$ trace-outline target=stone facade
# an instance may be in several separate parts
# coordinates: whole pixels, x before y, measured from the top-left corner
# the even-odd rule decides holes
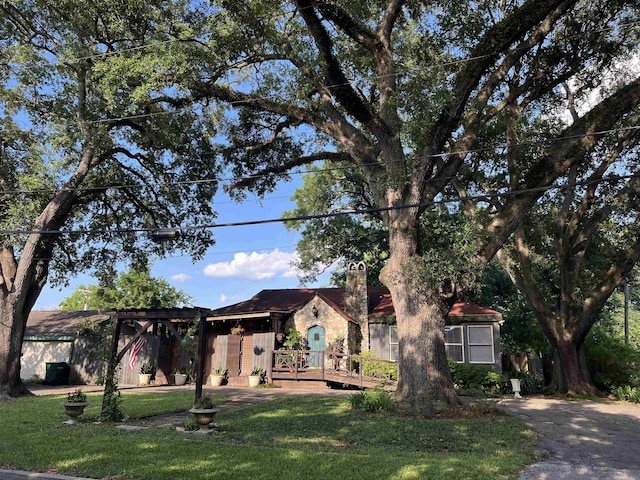
[[[285,333],[290,328],[297,330],[307,339],[309,329],[315,326],[322,326],[325,330],[325,349],[333,342],[340,338],[347,340],[349,336],[349,331],[348,326],[350,322],[322,299],[316,295],[309,303],[295,313],[291,319],[286,322],[285,329]],[[314,306],[317,313],[314,315]]]
[[[369,340],[368,317],[369,313],[368,296],[367,273],[366,264],[363,262],[351,262],[348,266],[347,270],[345,292],[345,312],[349,315],[356,321],[358,325],[352,325],[350,329],[352,332],[349,337],[350,349],[353,353],[365,352],[369,350]]]

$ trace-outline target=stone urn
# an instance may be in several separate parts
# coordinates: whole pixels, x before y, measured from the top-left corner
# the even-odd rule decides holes
[[[153,375],[149,374],[139,374],[139,384],[142,385],[150,385],[151,377]]]
[[[180,385],[184,385],[186,384],[187,376],[186,374],[176,373],[174,376],[174,381],[175,385],[179,386]]]
[[[259,375],[251,375],[248,377],[249,383],[249,387],[256,387],[260,384],[261,378],[261,376]]]
[[[206,430],[209,424],[213,422],[214,417],[218,410],[217,408],[193,408],[188,411],[194,416],[195,421],[199,426],[201,430]]]
[[[69,417],[69,420],[63,423],[72,424],[76,423],[78,417],[82,415],[86,406],[88,406],[89,402],[62,402],[65,410],[65,414]]]
[[[221,386],[223,382],[225,376],[216,374],[211,374],[210,376],[211,386]]]
[[[521,391],[521,379],[511,378],[510,380],[514,394],[515,399],[516,398],[522,398],[520,393]]]

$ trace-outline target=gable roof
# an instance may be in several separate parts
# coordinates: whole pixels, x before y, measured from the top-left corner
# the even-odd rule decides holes
[[[269,289],[260,291],[251,299],[211,311],[208,318],[214,321],[234,318],[254,318],[268,316],[275,313],[291,314],[305,306],[317,295],[348,320],[354,322],[355,320],[345,312],[345,288],[302,288],[300,289]],[[389,290],[385,287],[370,287],[368,289],[369,318],[375,321],[385,317],[396,316]],[[502,320],[502,314],[496,311],[473,304],[458,302],[452,308],[449,313],[449,319],[455,321],[465,320],[498,321]]]
[[[25,335],[25,340],[38,339],[64,339],[71,340],[75,337],[82,321],[86,319],[93,323],[100,323],[109,320],[111,317],[109,313],[97,311],[32,311],[29,315],[26,326]]]

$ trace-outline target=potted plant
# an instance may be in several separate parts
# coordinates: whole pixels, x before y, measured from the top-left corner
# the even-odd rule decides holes
[[[223,381],[229,371],[226,368],[222,367],[218,367],[212,372],[210,376],[211,380],[211,385],[214,386],[218,386],[222,385]]]
[[[181,367],[175,372],[174,377],[174,381],[175,385],[179,386],[181,385],[185,385],[188,377],[188,368],[186,367]]]
[[[232,327],[230,331],[232,335],[242,335],[245,331],[245,330],[242,326],[238,325],[234,326],[236,327]]]
[[[79,389],[74,391],[67,394],[67,400],[63,404],[65,411],[65,413],[70,419],[64,423],[71,424],[76,423],[76,419],[84,413],[84,409],[88,404],[86,394]]]
[[[252,387],[256,387],[261,383],[262,379],[265,374],[265,372],[262,368],[258,367],[254,367],[250,375],[249,376],[249,386]]]
[[[142,385],[149,385],[150,383],[153,372],[153,366],[147,363],[144,363],[141,367],[139,377],[139,384]]]
[[[206,430],[209,424],[212,422],[215,415],[218,411],[215,404],[209,395],[199,398],[189,411],[193,415],[196,422],[200,427],[200,430]]]

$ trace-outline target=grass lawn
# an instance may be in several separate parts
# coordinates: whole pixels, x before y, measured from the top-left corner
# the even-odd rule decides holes
[[[120,431],[112,424],[93,424],[100,408],[101,394],[88,394],[90,405],[85,412],[86,421],[71,426],[61,424],[65,419],[61,396],[32,397],[0,404],[0,467],[111,479],[300,479],[305,477],[313,479],[515,479],[521,470],[534,460],[536,440],[534,433],[517,419],[498,415],[468,420],[420,420],[389,415],[373,415],[350,410],[347,398],[293,397],[227,409],[223,405],[216,419],[221,429],[210,435],[185,434],[168,427],[157,427],[139,431]],[[192,400],[192,392],[152,393],[123,392],[124,408],[131,417],[188,408]]]

